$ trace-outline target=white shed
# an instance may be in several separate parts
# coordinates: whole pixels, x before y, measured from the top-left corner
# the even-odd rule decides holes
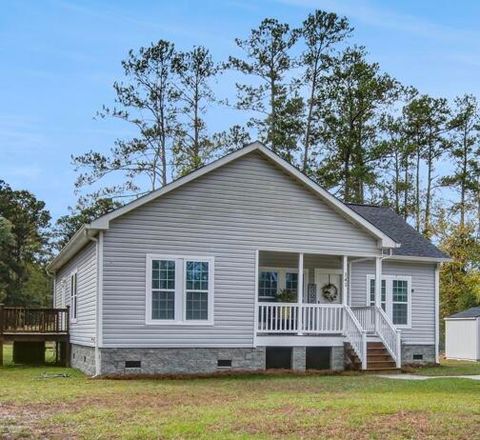
[[[480,360],[480,307],[474,307],[445,318],[446,329],[445,330],[445,344],[446,358],[450,359],[469,360],[476,361]]]

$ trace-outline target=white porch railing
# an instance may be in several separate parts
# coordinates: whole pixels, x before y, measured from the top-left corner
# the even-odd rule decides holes
[[[343,332],[343,305],[318,304],[304,304],[300,305],[296,303],[259,303],[257,333],[297,333],[320,334],[337,334]]]
[[[270,333],[295,333],[299,331],[298,321],[299,313],[299,306],[295,303],[259,303],[258,322],[257,333],[265,332]]]
[[[381,308],[375,307],[375,317],[377,324],[377,333],[392,357],[396,363],[397,368],[401,368],[401,331],[396,328],[386,313]]]
[[[350,344],[360,360],[362,365],[363,370],[367,369],[367,338],[366,331],[362,329],[362,327],[360,323],[355,316],[350,307],[346,306],[344,315],[345,319],[345,325],[344,330],[345,336],[347,340]]]
[[[322,334],[323,333],[343,333],[343,305],[317,304],[302,304],[303,316],[303,332],[308,333]]]
[[[353,313],[359,322],[363,329],[369,332],[375,332],[375,306],[365,306],[363,307],[350,307]]]

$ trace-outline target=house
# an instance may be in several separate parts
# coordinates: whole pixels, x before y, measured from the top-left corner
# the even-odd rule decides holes
[[[248,370],[276,367],[342,369],[346,366],[368,369],[387,369],[413,362],[434,362],[438,360],[439,264],[449,258],[421,236],[390,209],[368,206],[346,205],[260,143],[256,142],[222,158],[83,226],[50,264],[48,269],[55,274],[55,307],[70,306],[71,364],[88,374],[109,374],[131,372],[154,373],[198,373],[230,368]]]
[[[472,308],[453,314],[445,319],[445,354],[446,358],[450,359],[469,360],[476,361],[480,360],[480,307],[472,307]]]

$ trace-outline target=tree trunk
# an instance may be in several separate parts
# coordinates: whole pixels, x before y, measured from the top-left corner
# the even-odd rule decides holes
[[[416,161],[416,193],[415,208],[416,228],[417,232],[420,232],[420,221],[421,223],[420,216],[420,151],[419,147],[416,148],[418,148],[417,152]]]
[[[430,230],[431,202],[432,180],[433,156],[432,147],[430,144],[428,152],[427,177],[427,186],[425,207],[424,230],[423,232],[426,237],[430,237]]]
[[[302,172],[306,173],[308,165],[308,158],[310,146],[310,140],[312,120],[313,114],[314,102],[316,90],[317,79],[318,61],[318,57],[316,57],[314,65],[312,83],[310,94],[308,114],[306,123],[305,140],[304,146],[303,167]]]
[[[468,168],[468,147],[467,138],[468,136],[467,131],[467,127],[465,126],[463,137],[463,158],[462,169],[461,184],[460,207],[460,224],[463,228],[465,224],[466,198],[466,184]]]

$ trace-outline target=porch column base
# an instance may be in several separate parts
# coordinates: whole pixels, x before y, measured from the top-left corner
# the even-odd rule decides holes
[[[292,350],[292,369],[296,371],[305,371],[306,369],[306,347],[298,346],[300,347],[293,347]]]

